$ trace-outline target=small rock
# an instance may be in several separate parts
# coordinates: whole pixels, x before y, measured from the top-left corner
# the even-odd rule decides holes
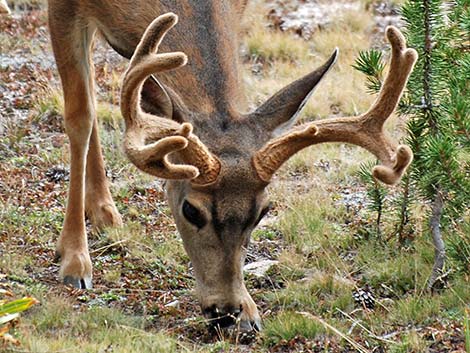
[[[272,215],[268,215],[262,219],[258,225],[259,228],[267,228],[272,227],[278,222],[279,218],[278,216]]]
[[[348,2],[338,1],[337,0],[323,3],[316,0],[295,0],[287,2],[282,0],[272,0],[268,2],[271,9],[268,15],[268,18],[275,28],[279,28],[283,31],[290,31],[305,39],[309,39],[317,29],[328,26],[332,21],[342,13],[348,11],[358,11],[361,7],[361,3],[357,1]]]
[[[61,166],[55,166],[46,171],[45,176],[46,174],[46,176],[50,182],[59,183],[63,181],[68,181],[69,179],[69,171],[63,167]]]
[[[175,300],[165,305],[165,307],[170,308],[178,308],[180,306],[180,302],[179,300]]]
[[[280,261],[270,260],[261,260],[263,261],[259,261],[248,264],[244,266],[244,271],[257,277],[264,277],[269,269],[273,266],[278,264],[279,262]]]

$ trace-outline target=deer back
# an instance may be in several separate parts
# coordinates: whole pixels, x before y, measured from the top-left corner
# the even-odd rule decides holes
[[[106,41],[120,54],[130,59],[146,28],[159,15],[171,11],[179,15],[179,25],[168,34],[161,47],[161,52],[184,51],[189,58],[188,65],[181,69],[160,75],[158,80],[165,88],[169,95],[173,95],[172,100],[178,99],[188,110],[204,113],[222,112],[226,114],[235,109],[230,105],[237,101],[237,109],[245,106],[245,96],[242,89],[239,66],[238,51],[238,38],[239,26],[246,0],[190,1],[165,0],[157,1],[139,0],[127,1],[80,1],[83,8],[81,12],[93,20]],[[149,90],[149,101],[155,100],[154,94],[159,91],[148,84],[143,91]]]

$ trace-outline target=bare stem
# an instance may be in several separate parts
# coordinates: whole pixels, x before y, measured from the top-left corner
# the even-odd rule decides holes
[[[410,176],[406,174],[404,182],[403,199],[401,203],[400,216],[400,223],[397,231],[399,242],[402,246],[405,244],[406,237],[404,233],[405,233],[405,227],[409,220],[408,210],[410,201],[409,199],[410,193]]]
[[[446,256],[445,249],[445,245],[442,237],[441,228],[441,222],[444,205],[443,197],[441,191],[437,188],[436,196],[432,208],[432,215],[430,221],[431,232],[433,240],[433,244],[435,248],[435,253],[434,264],[431,275],[428,281],[428,290],[432,290],[440,276],[442,275]]]
[[[383,210],[383,199],[381,196],[380,191],[380,187],[376,181],[375,186],[375,190],[377,197],[378,205],[376,222],[376,226],[377,238],[382,241],[381,223]]]

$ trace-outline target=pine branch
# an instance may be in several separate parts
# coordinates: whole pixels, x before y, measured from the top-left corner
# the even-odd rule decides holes
[[[383,59],[383,55],[380,51],[372,49],[367,51],[361,51],[353,66],[353,68],[362,73],[366,75],[367,79],[367,83],[366,85],[368,92],[374,94],[379,92],[382,86],[383,78],[383,73],[385,66]]]
[[[432,56],[431,54],[433,45],[432,42],[431,30],[430,5],[430,0],[423,0],[424,10],[424,57],[423,80],[423,88],[424,94],[423,99],[426,109],[432,109],[433,103],[431,88],[432,66]],[[437,124],[433,119],[429,119],[429,125],[435,134],[437,130]]]

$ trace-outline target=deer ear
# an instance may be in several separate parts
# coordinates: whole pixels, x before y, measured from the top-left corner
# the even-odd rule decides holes
[[[254,123],[258,125],[262,125],[264,129],[271,131],[278,130],[283,130],[293,125],[306,103],[313,93],[317,85],[336,62],[340,50],[336,49],[331,56],[322,66],[298,80],[287,86],[275,94],[255,111],[250,116]]]
[[[177,122],[182,123],[187,122],[186,117],[189,115],[186,106],[179,96],[174,91],[169,88],[165,89],[163,85],[159,83],[157,79],[151,76],[144,83],[141,95],[141,107],[144,112],[176,121]]]
[[[159,83],[157,79],[152,76],[150,76],[145,82],[142,88],[140,105],[143,111],[147,113],[166,118],[171,119],[173,114],[173,105],[171,100],[168,94],[161,84]]]

